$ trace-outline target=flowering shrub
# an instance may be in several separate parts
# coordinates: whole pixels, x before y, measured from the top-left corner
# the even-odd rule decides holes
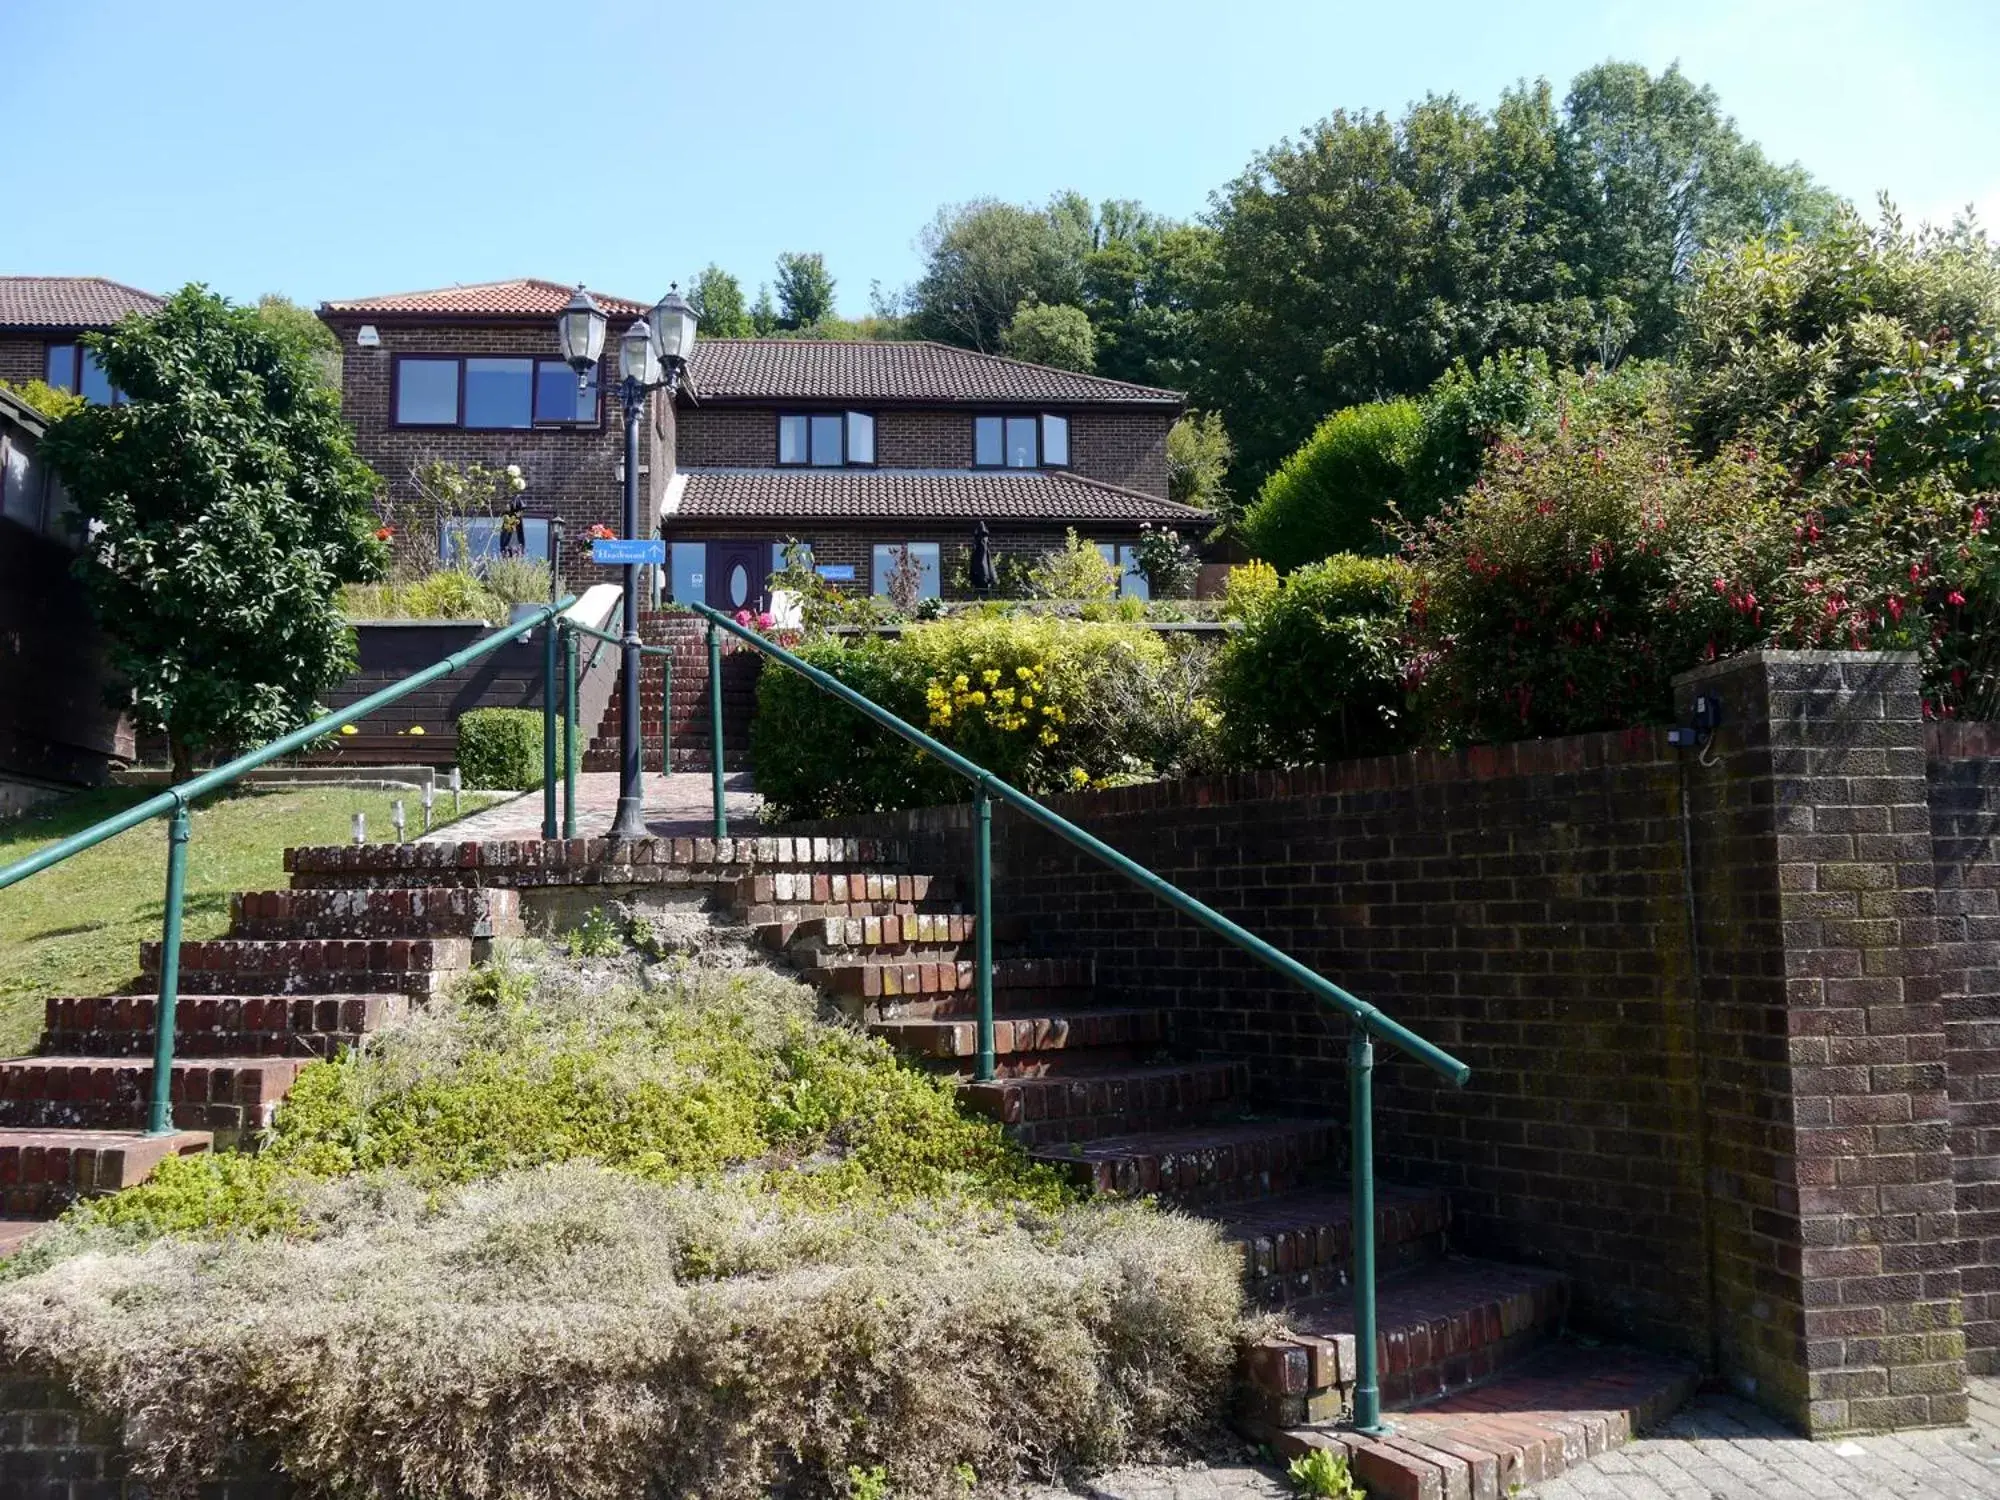
[[[1205,754],[1215,716],[1205,697],[1200,647],[1169,647],[1154,631],[1126,624],[1081,622],[1037,616],[1001,617],[963,616],[910,627],[899,640],[869,639],[852,646],[823,640],[800,649],[804,658],[1014,784],[1038,793],[1185,768]],[[957,801],[966,794],[962,779],[793,674],[769,669],[759,678],[759,709],[751,734],[751,760],[759,789],[780,817],[832,815]]]
[[[1199,572],[1200,560],[1194,548],[1182,540],[1178,532],[1168,527],[1154,528],[1148,523],[1142,523],[1140,536],[1135,548],[1135,564],[1137,571],[1145,577],[1153,595],[1164,598],[1179,594],[1191,584]]]

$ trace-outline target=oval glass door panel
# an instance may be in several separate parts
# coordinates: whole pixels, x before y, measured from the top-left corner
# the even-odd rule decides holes
[[[740,608],[747,604],[749,581],[747,570],[743,564],[739,563],[732,570],[729,581],[729,595],[732,606]]]

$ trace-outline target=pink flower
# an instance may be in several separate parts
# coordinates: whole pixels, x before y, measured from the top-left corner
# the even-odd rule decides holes
[[[1961,591],[1954,589],[1947,596],[1947,601],[1950,605],[1962,607],[1966,602],[1966,598]]]

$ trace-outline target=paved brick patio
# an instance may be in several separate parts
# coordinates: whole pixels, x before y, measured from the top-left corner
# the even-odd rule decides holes
[[[651,770],[641,778],[648,829],[654,836],[701,836],[711,831],[712,785],[708,772],[682,772],[668,776]],[[453,823],[428,836],[426,841],[451,843],[490,840],[528,840],[542,837],[543,796],[538,788]],[[616,772],[581,772],[577,779],[577,821],[579,837],[599,837],[608,832],[616,807],[619,779]],[[756,832],[761,800],[751,788],[747,771],[727,774],[725,792],[731,835]]]
[[[1535,1500],[1880,1500],[1884,1497],[1934,1497],[1938,1500],[1992,1500],[2000,1495],[2000,1379],[1974,1377],[1971,1384],[1971,1427],[1825,1442],[1803,1440],[1753,1406],[1731,1396],[1701,1395],[1652,1434],[1521,1493]],[[1067,1488],[1023,1491],[1020,1500],[1267,1500],[1292,1494],[1277,1468],[1230,1465],[1209,1468],[1133,1467]]]

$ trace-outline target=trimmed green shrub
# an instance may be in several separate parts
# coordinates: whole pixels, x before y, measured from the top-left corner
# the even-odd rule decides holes
[[[458,761],[464,784],[467,788],[524,790],[539,787],[543,780],[543,716],[541,710],[492,708],[467,711],[457,721]]]
[[[1186,769],[1205,753],[1214,718],[1204,690],[1206,659],[1198,645],[1168,646],[1157,633],[1134,624],[975,614],[910,627],[898,640],[870,639],[852,647],[820,642],[802,648],[807,660],[1019,787],[1043,793]],[[963,779],[792,673],[761,673],[758,714],[751,731],[751,759],[757,786],[776,817],[831,816],[958,801],[965,795]]]
[[[1243,627],[1222,650],[1212,686],[1222,715],[1222,740],[1231,763],[1259,765],[1306,764],[1389,752],[1406,747],[1413,738],[1412,722],[1406,712],[1402,645],[1412,585],[1409,569],[1396,560],[1341,554],[1300,568],[1246,610]]]
[[[1256,554],[1286,571],[1338,551],[1382,551],[1385,544],[1380,525],[1404,497],[1409,463],[1422,426],[1422,410],[1415,400],[1399,399],[1349,407],[1333,413],[1264,485],[1242,520],[1246,540]]]

